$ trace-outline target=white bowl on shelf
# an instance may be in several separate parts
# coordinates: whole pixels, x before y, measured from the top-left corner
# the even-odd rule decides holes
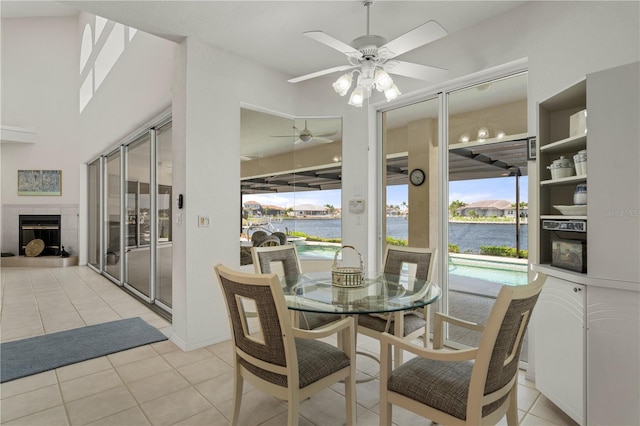
[[[562,215],[575,216],[587,216],[587,204],[584,205],[553,205],[554,208],[559,211]]]

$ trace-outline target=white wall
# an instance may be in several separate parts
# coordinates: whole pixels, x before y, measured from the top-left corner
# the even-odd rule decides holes
[[[13,143],[2,143],[0,150],[2,161],[2,204],[78,204],[78,159],[76,155],[78,144],[78,103],[76,94],[78,84],[76,22],[74,17],[15,19],[3,19],[1,43],[2,67],[1,71],[2,95],[1,124],[36,129],[39,141],[35,144]],[[17,173],[18,169],[49,169],[62,170],[62,195],[58,197],[17,196]]]
[[[171,106],[173,78],[173,69],[177,44],[138,30],[131,40],[125,44],[125,49],[107,76],[80,115],[78,132],[82,145],[83,161],[87,161],[102,153],[108,147],[116,144],[161,112]],[[95,16],[91,14],[81,13],[77,25],[77,39],[81,40],[85,25],[95,28]],[[94,41],[94,52],[89,61],[90,67],[104,43],[104,36]],[[105,26],[105,32],[114,24]],[[77,67],[74,71],[79,72]]]
[[[161,110],[170,106],[173,62],[176,44],[139,31],[131,40],[85,109],[80,113],[79,93],[80,81],[80,42],[85,24],[95,25],[95,16],[83,13],[76,17],[22,18],[2,19],[1,55],[2,99],[0,124],[37,129],[38,139],[36,144],[14,143],[2,143],[0,150],[1,159],[2,251],[18,253],[18,214],[63,214],[62,239],[66,249],[76,256],[85,238],[78,212],[82,212],[85,194],[81,189],[81,164],[88,161],[147,121]],[[51,169],[62,170],[62,196],[17,196],[17,173],[18,169]],[[97,46],[101,40],[93,40]],[[95,54],[89,61],[95,61]]]
[[[180,45],[174,80],[173,124],[174,146],[174,194],[184,193],[184,209],[176,212],[182,223],[174,226],[173,311],[173,341],[184,349],[192,349],[230,338],[225,306],[213,267],[219,263],[238,268],[240,245],[238,237],[240,224],[239,207],[241,202],[239,189],[240,167],[240,108],[242,103],[288,113],[293,110],[294,88],[286,82],[287,76],[217,48],[189,39]],[[197,224],[198,214],[211,216],[212,227],[199,228]]]
[[[2,240],[2,251],[17,254],[19,249],[18,220],[21,214],[61,214],[62,243],[67,251],[75,255],[78,251],[78,157],[74,155],[78,140],[78,109],[74,90],[77,86],[77,47],[75,19],[70,17],[61,18],[2,19],[1,54],[1,76],[2,102],[0,122],[4,125],[36,129],[37,133],[37,143],[1,143],[0,148],[1,166]],[[17,170],[44,169],[62,170],[62,196],[17,196]]]

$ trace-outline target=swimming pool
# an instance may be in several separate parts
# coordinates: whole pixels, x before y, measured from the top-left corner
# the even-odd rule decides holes
[[[496,258],[491,256],[473,255],[449,254],[449,274],[461,277],[466,277],[484,280],[502,284],[513,285],[524,285],[528,284],[527,265],[526,260],[518,261],[515,259],[508,259]],[[335,253],[342,247],[338,244],[322,243],[304,243],[300,242],[297,246],[298,253],[301,259],[329,259],[333,260]]]
[[[298,242],[296,245],[299,257],[302,259],[334,259],[335,253],[341,248],[341,244],[324,243],[320,243]]]
[[[500,260],[487,256],[481,256],[465,257],[449,256],[449,274],[457,276],[474,278],[504,284],[518,286],[528,284],[527,263],[523,262],[512,262]]]

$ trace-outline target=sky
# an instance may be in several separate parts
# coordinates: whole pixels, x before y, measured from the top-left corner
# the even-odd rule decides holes
[[[500,177],[502,178],[483,179],[449,182],[449,202],[459,200],[468,204],[484,200],[504,200],[515,202],[515,177]],[[242,202],[255,201],[264,205],[274,205],[287,208],[303,204],[310,204],[323,206],[328,204],[337,208],[341,208],[341,190],[327,190],[323,191],[306,191],[294,193],[260,194],[252,194],[243,196]],[[387,204],[402,206],[402,202],[408,202],[407,185],[396,185],[388,188],[387,197]],[[523,175],[520,179],[520,200],[528,203],[528,177]]]

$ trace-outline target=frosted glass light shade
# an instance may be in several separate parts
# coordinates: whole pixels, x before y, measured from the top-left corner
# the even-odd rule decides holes
[[[362,107],[364,98],[364,92],[362,86],[357,86],[352,93],[349,100],[348,104],[357,107]]]
[[[377,69],[375,73],[375,77],[374,78],[377,91],[384,91],[389,89],[394,84],[392,79],[387,72],[382,69]]]
[[[336,92],[341,96],[345,96],[351,86],[352,82],[352,77],[350,73],[346,73],[333,83],[333,87]]]
[[[395,84],[392,84],[390,88],[386,89],[384,92],[387,101],[390,101],[398,97],[401,93],[398,88]]]

